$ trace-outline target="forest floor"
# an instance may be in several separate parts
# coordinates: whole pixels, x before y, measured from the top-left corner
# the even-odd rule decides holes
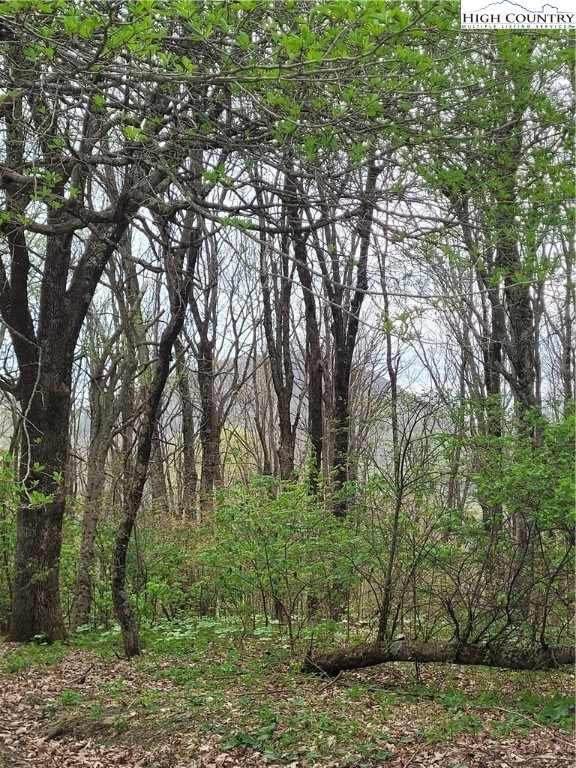
[[[80,638],[68,645],[34,646],[0,644],[0,768],[268,768],[376,768],[572,768],[576,761],[572,734],[574,678],[571,671],[525,672],[441,665],[390,664],[346,674],[332,680],[300,673],[300,662],[282,640],[265,633],[248,639],[215,621],[185,622],[157,628],[145,636],[145,653],[131,663],[116,657],[112,647],[119,648],[119,635],[112,633]]]

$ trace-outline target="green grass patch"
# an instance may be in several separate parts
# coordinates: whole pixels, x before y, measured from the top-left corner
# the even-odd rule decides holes
[[[1,658],[0,663],[0,672],[7,674],[22,673],[35,668],[39,668],[51,666],[59,664],[64,658],[66,654],[66,647],[59,643],[55,643],[51,645],[33,643],[20,646],[16,649],[7,651]]]

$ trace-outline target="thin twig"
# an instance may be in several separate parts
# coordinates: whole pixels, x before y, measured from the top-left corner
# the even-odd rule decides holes
[[[95,667],[95,663],[92,663],[86,670],[86,671],[76,678],[70,681],[72,685],[73,684],[81,684],[85,682],[88,674]]]

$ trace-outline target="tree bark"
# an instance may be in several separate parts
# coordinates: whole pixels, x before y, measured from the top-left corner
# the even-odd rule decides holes
[[[323,366],[319,324],[316,312],[316,304],[311,273],[308,263],[306,236],[302,231],[300,226],[301,218],[297,205],[296,184],[288,177],[292,184],[289,188],[295,196],[294,204],[287,205],[292,232],[295,261],[304,300],[306,339],[306,361],[308,408],[308,430],[311,448],[310,465],[310,488],[315,493],[322,470],[322,457],[324,430],[323,397]]]
[[[331,470],[332,476],[333,512],[336,517],[343,518],[347,515],[348,502],[346,489],[350,462],[349,452],[350,442],[350,409],[349,405],[352,364],[359,328],[361,307],[368,288],[368,256],[372,234],[376,184],[382,170],[373,157],[368,165],[365,183],[359,208],[356,232],[358,251],[355,280],[353,281],[352,268],[333,256],[329,270],[323,247],[317,242],[315,246],[332,316],[331,331],[333,339],[333,413],[334,453]],[[337,253],[337,245],[333,232],[327,232],[327,250]]]
[[[65,489],[63,481],[67,457],[70,408],[69,378],[60,376],[58,372],[50,371],[38,376],[38,387],[21,403],[26,417],[22,432],[21,476],[24,488],[17,514],[15,573],[13,588],[13,600],[10,629],[7,639],[11,641],[27,641],[38,635],[45,635],[51,640],[63,640],[66,635],[62,614],[59,589],[59,563],[62,538],[62,524],[65,508]]]
[[[196,463],[194,417],[192,398],[190,388],[190,378],[188,369],[186,365],[184,348],[180,339],[176,339],[174,346],[176,358],[176,368],[178,376],[178,391],[180,399],[182,426],[182,451],[181,472],[182,476],[181,495],[181,502],[183,514],[186,519],[192,520],[196,519],[196,498],[198,482]]]
[[[318,480],[322,472],[322,459],[324,432],[323,401],[323,363],[319,328],[316,315],[314,295],[312,289],[310,273],[306,265],[305,247],[304,243],[297,243],[296,249],[297,266],[304,296],[306,327],[306,365],[308,381],[308,428],[311,447],[310,469],[311,487],[315,491],[318,485]]]
[[[575,391],[574,385],[575,381],[575,346],[573,330],[574,326],[573,310],[576,303],[576,287],[574,279],[574,265],[575,257],[573,240],[570,241],[565,248],[565,263],[566,277],[564,305],[562,315],[562,342],[561,363],[564,415],[565,419],[570,415],[574,407]]]
[[[276,395],[279,433],[279,439],[277,452],[280,480],[288,480],[292,478],[294,470],[296,431],[297,422],[292,420],[292,402],[294,386],[294,374],[290,341],[291,324],[290,320],[293,273],[288,255],[289,239],[285,235],[280,246],[281,254],[276,263],[268,264],[269,250],[263,236],[260,251],[260,278],[262,294],[262,319],[266,340],[273,386]]]
[[[575,647],[567,645],[544,647],[522,648],[511,646],[463,645],[447,642],[431,642],[397,640],[390,643],[380,643],[352,646],[306,659],[303,666],[303,671],[334,676],[343,671],[358,669],[391,662],[435,662],[525,670],[552,669],[575,663]]]
[[[82,536],[75,591],[70,620],[70,627],[73,632],[80,626],[86,624],[89,619],[93,588],[92,572],[94,561],[95,544],[102,505],[102,496],[105,484],[105,470],[107,457],[111,442],[110,436],[113,423],[106,418],[106,425],[104,432],[97,427],[92,431],[88,456],[87,480],[82,527]],[[93,410],[91,416],[93,420],[97,418],[97,414]]]
[[[201,290],[192,290],[189,300],[198,340],[193,346],[193,351],[197,364],[197,376],[201,407],[201,415],[199,429],[200,442],[202,450],[199,503],[201,516],[209,515],[213,507],[214,490],[221,484],[221,459],[220,455],[221,421],[218,405],[216,382],[216,334],[220,267],[215,249],[215,244],[206,239],[204,249],[206,260],[204,283]],[[196,269],[195,281],[202,286],[199,265]]]
[[[0,282],[3,286],[0,298],[0,311],[10,330],[20,372],[17,392],[23,415],[20,444],[22,499],[18,512],[13,601],[9,639],[13,641],[27,641],[37,635],[44,634],[54,641],[65,637],[58,583],[63,518],[65,507],[66,470],[69,445],[69,426],[71,410],[71,386],[74,349],[89,305],[105,265],[128,224],[126,201],[119,203],[118,222],[92,235],[68,285],[72,235],[52,235],[47,238],[37,328],[33,327],[26,284],[30,267],[28,249],[23,229],[11,225],[6,231],[12,258],[12,272],[10,282],[1,266]],[[48,223],[56,228],[62,220],[54,214],[48,214]]]
[[[399,354],[394,353],[391,329],[386,327],[385,331],[386,341],[386,362],[390,391],[390,416],[392,439],[393,471],[393,484],[394,502],[385,576],[383,585],[378,628],[378,639],[381,643],[389,636],[393,597],[393,577],[399,540],[400,520],[404,499],[404,485],[405,479],[403,470],[404,460],[400,437],[399,420],[398,368],[399,362]],[[381,262],[381,286],[385,321],[390,323],[390,303],[387,274],[387,253],[383,252]]]
[[[506,317],[500,285],[494,279],[495,268],[493,250],[485,247],[484,254],[488,264],[475,263],[476,278],[483,291],[482,306],[481,336],[479,342],[482,353],[483,373],[483,389],[481,388],[479,420],[483,427],[483,432],[490,442],[490,450],[501,454],[501,443],[503,418],[502,393],[503,349],[507,340]],[[453,194],[449,191],[447,196],[455,212],[461,228],[464,242],[471,260],[475,260],[475,256],[479,251],[479,244],[471,218],[469,200]],[[481,497],[479,501],[483,512],[483,519],[486,529],[498,534],[502,528],[503,512],[501,504],[487,504]]]
[[[200,510],[203,515],[209,514],[213,507],[213,497],[215,488],[219,486],[221,481],[221,468],[220,445],[221,431],[220,422],[216,400],[214,346],[213,340],[203,337],[198,342],[196,355],[198,368],[197,372],[202,412],[200,424],[200,440],[202,448],[201,474],[200,481]]]

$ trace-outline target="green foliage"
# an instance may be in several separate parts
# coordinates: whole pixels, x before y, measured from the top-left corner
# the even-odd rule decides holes
[[[534,416],[535,426],[542,435],[535,445],[533,437],[512,433],[503,438],[491,438],[484,446],[486,460],[481,471],[473,476],[480,495],[488,505],[502,505],[510,515],[522,514],[528,522],[535,523],[540,531],[572,531],[576,522],[576,510],[574,506],[574,435],[576,427],[576,415],[572,414],[562,420],[552,424],[542,423],[540,417]]]
[[[432,57],[421,48],[422,22],[446,34],[457,30],[458,15],[449,6],[432,4],[423,11],[400,2],[382,4],[379,0],[321,0],[304,9],[299,2],[256,2],[152,3],[141,0],[128,3],[123,13],[107,12],[100,8],[71,1],[14,0],[0,4],[2,15],[38,32],[22,48],[32,67],[60,65],[62,50],[94,46],[93,72],[105,75],[110,65],[115,66],[119,55],[129,60],[136,77],[143,80],[151,73],[155,83],[158,72],[169,82],[205,81],[206,75],[203,46],[210,41],[209,77],[221,78],[230,96],[248,97],[270,124],[269,137],[281,141],[289,137],[312,160],[346,145],[360,165],[365,143],[350,133],[350,125],[359,125],[362,137],[380,128],[389,132],[391,115],[385,93],[406,94],[404,112],[411,110],[414,77],[424,78],[426,88],[440,92],[446,83]],[[148,115],[132,115],[120,129],[124,137],[135,146],[147,145],[154,132]],[[115,97],[99,84],[90,95],[96,110],[110,109]],[[165,39],[177,28],[189,45],[181,51]],[[52,199],[50,183],[39,189],[39,197],[53,207],[62,206],[62,201]],[[203,125],[192,129],[193,137],[214,131],[208,115]],[[381,66],[387,55],[401,62],[402,73],[395,67]],[[402,119],[395,128],[401,147],[408,133],[402,128]]]
[[[75,705],[81,703],[84,699],[83,695],[77,691],[73,690],[64,690],[60,692],[59,697],[61,704],[66,705]]]
[[[143,632],[143,638],[149,651],[161,655],[182,656],[190,660],[191,653],[195,658],[199,658],[202,651],[212,647],[226,647],[233,641],[243,635],[242,623],[234,617],[209,618],[211,617],[195,618],[183,615],[171,620],[163,619],[152,627],[146,628]]]
[[[278,756],[275,751],[274,746],[271,740],[272,735],[276,729],[276,723],[273,722],[267,725],[263,725],[255,729],[251,732],[241,731],[234,733],[232,737],[225,740],[222,744],[222,749],[226,751],[239,746],[248,746],[261,752],[265,759],[270,760],[277,760]]]
[[[191,536],[189,529],[181,529],[176,521],[173,528],[160,527],[153,521],[142,522],[138,526],[134,546],[130,548],[127,566],[127,579],[135,614],[139,622],[145,625],[152,625],[161,619],[172,618],[191,604],[189,589],[194,578],[190,569],[189,540]],[[101,520],[95,545],[96,558],[92,574],[93,588],[92,615],[90,625],[79,629],[80,633],[88,633],[96,628],[104,631],[114,630],[115,618],[111,594],[110,558],[115,536],[118,512],[114,509],[111,517]],[[77,566],[81,533],[81,522],[78,517],[70,516],[65,520],[61,564],[61,593],[65,614],[69,615],[73,599],[77,573]]]
[[[82,50],[90,67],[78,74],[97,121],[112,126],[105,147],[127,148],[126,157],[143,157],[146,169],[166,161],[170,179],[193,146],[221,147],[217,164],[202,174],[207,188],[237,183],[239,158],[256,130],[259,160],[278,159],[278,143],[288,142],[307,179],[317,178],[326,158],[361,168],[377,135],[384,156],[451,207],[453,216],[466,209],[478,215],[471,225],[477,239],[471,244],[434,230],[426,240],[425,255],[456,272],[486,272],[485,286],[495,288],[544,279],[556,266],[557,230],[564,214],[557,202],[569,196],[568,132],[561,129],[570,105],[560,89],[547,88],[548,78],[567,73],[569,42],[563,37],[496,34],[486,41],[487,51],[469,56],[469,36],[459,36],[457,11],[447,3],[383,2],[379,0],[320,0],[314,3],[206,0],[202,3],[131,0],[121,12],[107,13],[96,5],[62,0],[14,0],[0,4],[3,21],[18,28],[31,82],[46,67],[55,76],[71,62],[61,51]],[[402,431],[410,437],[402,448],[402,478],[384,468],[364,490],[351,484],[342,491],[358,502],[345,522],[339,521],[300,484],[282,485],[269,478],[256,478],[248,488],[238,485],[222,493],[213,517],[192,543],[181,527],[156,522],[153,509],[139,521],[128,564],[128,581],[136,616],[146,626],[162,621],[168,647],[186,640],[201,644],[203,632],[237,641],[242,632],[252,632],[263,642],[286,630],[292,645],[299,636],[322,643],[339,625],[316,621],[342,600],[351,606],[358,596],[357,616],[371,616],[381,607],[383,588],[390,589],[390,626],[420,637],[544,642],[550,631],[565,637],[569,620],[566,559],[574,526],[572,420],[554,424],[534,423],[542,439],[536,444],[515,424],[504,437],[450,442],[469,451],[474,470],[468,472],[481,506],[502,508],[502,535],[495,542],[475,509],[449,508],[442,498],[444,465],[419,448],[424,445],[407,422]],[[0,469],[0,629],[6,624],[9,609],[16,508],[19,491],[8,456]],[[110,503],[110,514],[100,527],[94,581],[93,625],[111,631],[110,558],[118,511]],[[551,537],[530,562],[530,587],[538,605],[533,624],[525,620],[514,567],[519,558],[511,528],[519,518],[539,536]],[[64,177],[35,163],[24,169],[34,182],[34,201],[54,211],[81,196],[72,188],[63,199]],[[167,129],[172,118],[147,109],[193,88],[209,92],[214,108],[186,123],[187,109],[177,113],[178,130]],[[60,569],[65,612],[70,611],[80,537],[79,520],[69,516],[65,523]],[[149,105],[120,110],[117,87],[120,60],[139,82],[138,91],[155,93]],[[414,315],[396,309],[384,317],[385,333],[401,346],[412,341]],[[503,235],[515,237],[523,254],[514,265],[484,263]],[[167,627],[164,621],[190,610],[213,615],[214,627]],[[67,167],[75,131],[68,136],[46,136],[58,166]],[[222,226],[242,231],[259,227],[259,221],[231,213],[220,218]],[[29,486],[27,505],[38,508],[53,499]],[[39,103],[38,120],[66,125]],[[401,173],[388,194],[404,198]],[[0,95],[8,104],[22,95],[15,89]],[[524,150],[515,166],[514,146],[520,136]],[[229,439],[229,453],[241,462],[241,450]],[[60,489],[65,478],[52,471],[52,487]],[[504,207],[512,213],[504,227],[499,220]],[[182,35],[183,46],[173,45],[173,31]],[[406,233],[391,232],[391,239],[400,244]],[[30,210],[15,217],[28,226]],[[379,425],[390,417],[379,412],[373,421]],[[15,214],[2,211],[3,220],[10,223]],[[558,136],[543,145],[540,137]],[[230,147],[235,168],[230,175]]]
[[[137,615],[140,620],[147,620],[152,623],[163,617],[172,618],[187,606],[189,602],[186,592],[191,576],[188,569],[189,555],[187,549],[190,533],[176,525],[171,532],[152,523],[139,529],[137,543],[131,554],[129,564],[129,577]]]
[[[280,485],[272,478],[258,477],[248,488],[237,485],[223,496],[215,511],[213,523],[204,533],[205,541],[198,554],[198,560],[206,573],[205,580],[215,591],[214,598],[220,610],[231,610],[244,619],[246,627],[253,629],[255,616],[262,612],[268,620],[275,618],[285,625],[292,641],[302,628],[307,612],[307,601],[312,600],[319,603],[328,598],[336,582],[343,588],[351,586],[357,578],[346,555],[349,550],[349,530],[324,509],[322,505],[308,495],[307,487],[303,485]]]
[[[481,719],[473,713],[465,713],[458,710],[453,716],[443,720],[431,728],[423,729],[420,734],[424,739],[430,743],[437,743],[446,741],[450,741],[459,734],[472,733],[477,733],[483,729],[483,723]]]
[[[557,695],[546,701],[538,700],[536,707],[535,718],[538,723],[544,725],[555,724],[567,731],[572,730],[574,723],[574,699],[566,696]]]
[[[64,646],[58,643],[50,644],[52,645],[30,643],[19,647],[4,654],[1,660],[0,666],[3,672],[10,674],[23,672],[38,667],[50,666],[59,664],[64,657],[66,652]]]
[[[519,701],[510,702],[506,707],[502,707],[501,711],[506,716],[499,722],[494,724],[494,730],[499,736],[508,735],[516,731],[526,731],[538,726],[554,726],[566,731],[572,731],[575,723],[574,718],[574,698],[558,694],[547,697],[538,696],[532,693],[524,693]]]

